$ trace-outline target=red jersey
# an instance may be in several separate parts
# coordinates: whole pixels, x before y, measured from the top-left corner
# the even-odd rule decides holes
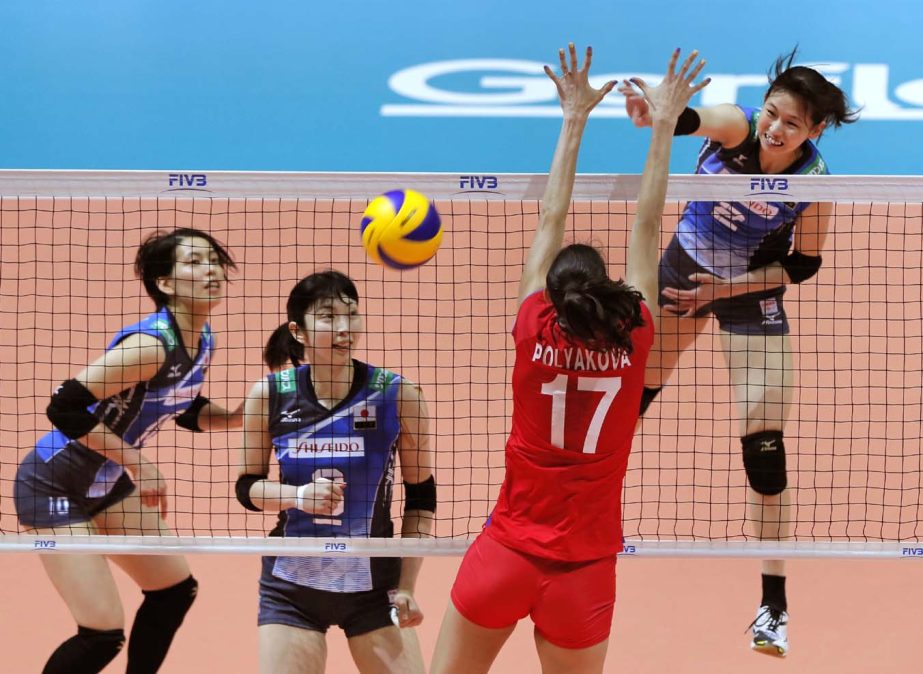
[[[633,351],[629,354],[616,349],[604,352],[590,350],[566,335],[557,322],[557,312],[541,290],[523,300],[512,333],[517,351],[512,380],[513,402],[512,426],[506,447],[506,474],[497,502],[485,532],[507,546],[539,557],[567,561],[587,561],[615,554],[622,549],[621,510],[622,485],[639,412],[645,368],[654,335],[652,315],[642,302],[643,325],[632,332]]]

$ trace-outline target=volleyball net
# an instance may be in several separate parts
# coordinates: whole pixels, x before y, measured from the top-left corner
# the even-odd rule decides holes
[[[120,552],[252,552],[297,554],[459,555],[482,528],[504,476],[504,450],[511,414],[510,372],[514,355],[510,335],[523,260],[539,214],[545,175],[353,174],[0,171],[0,531],[0,551],[38,550]],[[356,280],[366,327],[356,357],[419,382],[429,403],[439,496],[433,539],[267,539],[278,513],[248,513],[235,498],[240,431],[193,434],[168,422],[147,444],[143,453],[158,465],[170,488],[170,525],[177,536],[33,536],[19,526],[12,496],[17,465],[50,426],[44,412],[53,389],[100,355],[114,332],[154,311],[132,267],[138,244],[152,231],[191,226],[207,231],[227,246],[239,267],[210,322],[219,342],[203,394],[233,410],[265,372],[260,356],[268,335],[285,320],[285,301],[293,284],[313,271],[334,267]],[[671,176],[663,224],[663,245],[669,241],[685,201],[833,202],[836,210],[819,275],[786,293],[798,386],[786,432],[792,536],[781,542],[756,541],[747,518],[747,483],[741,460],[738,417],[715,324],[681,358],[676,372],[639,427],[625,480],[623,518],[628,555],[805,556],[915,556],[921,553],[921,446],[923,401],[923,177]],[[360,243],[359,221],[371,197],[406,186],[435,199],[447,233],[437,257],[418,269],[397,273],[369,262]],[[626,237],[634,215],[639,176],[578,176],[566,240],[594,243],[605,252],[614,276],[624,271]],[[399,523],[404,498],[399,465],[391,511]]]

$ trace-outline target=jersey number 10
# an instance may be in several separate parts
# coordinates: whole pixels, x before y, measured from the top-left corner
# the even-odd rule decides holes
[[[577,390],[601,392],[602,396],[598,403],[586,433],[582,453],[592,454],[596,453],[600,433],[608,411],[621,387],[622,377],[577,377]],[[564,449],[564,427],[566,416],[566,399],[570,375],[560,373],[552,381],[544,383],[541,388],[541,393],[552,397],[551,423],[551,443],[559,448]]]

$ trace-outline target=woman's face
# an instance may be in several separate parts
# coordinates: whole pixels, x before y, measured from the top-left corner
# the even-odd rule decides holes
[[[352,350],[358,343],[363,331],[363,320],[358,308],[358,303],[345,297],[319,299],[304,315],[303,341],[309,361],[313,364],[324,363],[334,365],[348,363],[352,357]],[[300,331],[294,323],[297,338]]]
[[[821,134],[825,123],[814,125],[803,102],[797,97],[784,90],[779,90],[772,93],[765,99],[757,124],[757,130],[761,151],[774,154],[792,154],[806,141],[816,139]]]
[[[226,277],[226,271],[220,263],[218,255],[208,240],[200,237],[193,236],[181,238],[174,251],[175,260],[172,277],[164,279],[174,300],[185,300],[194,303],[217,304],[224,296]]]

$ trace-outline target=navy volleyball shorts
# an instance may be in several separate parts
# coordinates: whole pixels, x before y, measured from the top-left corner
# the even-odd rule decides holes
[[[260,581],[258,625],[279,624],[325,633],[332,624],[342,628],[347,638],[358,636],[385,627],[394,626],[390,616],[391,600],[389,591],[385,589],[357,592],[332,592],[299,585],[271,575],[276,557],[263,557]]]
[[[703,317],[713,313],[721,329],[732,334],[755,335],[782,335],[790,333],[790,326],[784,309],[782,297],[786,288],[782,286],[770,290],[751,293],[717,300],[701,308],[694,316]],[[711,273],[696,262],[682,247],[674,236],[661,258],[658,273],[660,294],[666,286],[681,289],[691,289],[697,286],[687,278],[694,273]],[[658,305],[663,308],[668,302],[661,293],[658,297]]]
[[[123,500],[134,491],[135,485],[121,466],[76,442],[69,441],[55,431],[42,438],[36,448],[29,452],[18,467],[14,487],[14,499],[20,524],[26,528],[42,529],[61,527],[86,522],[102,511]]]

